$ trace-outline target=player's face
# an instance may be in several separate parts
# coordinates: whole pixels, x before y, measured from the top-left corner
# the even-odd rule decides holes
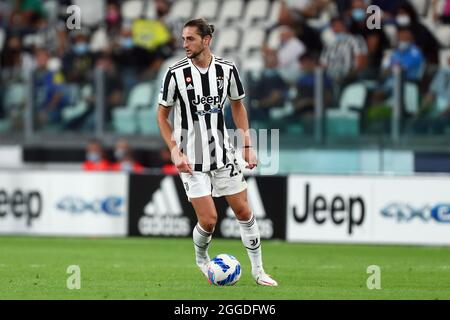
[[[183,42],[183,47],[186,51],[186,53],[187,57],[191,59],[197,57],[205,48],[207,44],[206,37],[202,39],[202,38],[197,32],[197,28],[195,27],[184,27],[182,36]]]

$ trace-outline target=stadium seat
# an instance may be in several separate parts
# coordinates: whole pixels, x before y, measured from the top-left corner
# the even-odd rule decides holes
[[[150,135],[154,135],[159,134],[159,130],[157,122],[157,117],[156,106],[152,106],[152,107],[139,110],[138,109],[137,116],[138,129],[140,133]]]
[[[419,111],[420,97],[418,85],[414,83],[409,82],[405,84],[404,92],[404,96],[405,110],[410,114],[415,115]]]
[[[268,36],[267,43],[270,48],[275,49],[279,47],[280,45],[280,36],[283,26],[281,26],[274,29],[270,32]]]
[[[355,83],[349,85],[345,87],[340,98],[339,105],[339,109],[346,111],[360,111],[364,108],[367,96],[367,90],[366,86],[362,83]]]
[[[270,4],[268,0],[252,0],[248,2],[244,18],[244,26],[249,26],[261,21],[264,21],[265,19],[268,15],[269,10],[269,6]]]
[[[203,1],[199,1],[194,17],[202,17],[206,19],[211,23],[213,23],[216,19],[218,11],[219,6],[219,2],[216,0],[201,0]]]
[[[93,89],[92,85],[88,84],[84,85],[81,89],[77,84],[66,84],[66,92],[69,98],[69,105],[62,109],[62,116],[63,122],[67,123],[67,122],[80,116],[85,112],[86,112],[89,106],[88,105],[87,100],[91,97],[93,93]]]
[[[421,16],[426,16],[427,13],[429,8],[430,4],[428,0],[409,0],[409,1],[413,6],[418,14]]]
[[[359,136],[360,119],[360,115],[354,112],[337,109],[332,109],[328,110],[327,109],[325,125],[326,135],[330,137],[355,136]]]
[[[170,21],[174,21],[187,20],[187,19],[192,17],[192,15],[194,7],[194,2],[191,0],[181,0],[174,2],[174,3],[168,15],[168,20]]]
[[[144,13],[144,17],[148,19],[157,19],[157,15],[156,8],[154,4],[154,1],[146,1],[144,4],[144,10],[143,8]]]
[[[265,39],[265,31],[262,29],[257,28],[253,28],[249,30],[243,35],[243,39],[240,46],[240,51],[243,57],[250,56],[252,53],[261,51],[261,48]]]
[[[436,28],[436,36],[437,38],[440,42],[443,47],[450,48],[450,26],[447,26],[443,25]]]
[[[132,88],[128,97],[127,102],[127,108],[130,109],[137,109],[143,107],[148,107],[151,101],[153,93],[153,88],[151,84],[152,83],[144,82],[146,83],[142,83],[138,84]]]
[[[82,25],[88,26],[90,27],[98,25],[104,21],[105,9],[105,0],[94,0],[96,1],[88,0],[73,0],[73,4],[80,7],[82,13],[82,17],[81,21]]]
[[[448,66],[448,59],[450,55],[450,49],[443,49],[445,50],[440,50],[440,66],[443,67],[444,67]]]
[[[233,22],[239,19],[242,15],[244,7],[244,1],[242,0],[229,0],[224,2],[219,19],[219,22],[221,26],[225,26],[229,24],[231,22]]]
[[[24,83],[16,82],[11,82],[5,86],[5,91],[3,98],[3,108],[6,113],[8,113],[13,109],[25,104],[26,90],[26,86]]]
[[[127,108],[114,108],[112,114],[112,122],[113,128],[116,133],[125,134],[133,134],[137,132],[136,110]]]
[[[102,28],[99,28],[92,34],[90,42],[90,48],[91,52],[98,52],[108,48],[108,37],[105,27],[100,27]]]
[[[121,14],[123,19],[126,20],[133,20],[138,18],[142,15],[144,7],[144,3],[140,0],[130,0],[123,2],[123,3],[121,7]]]
[[[238,49],[241,33],[240,29],[236,28],[227,28],[222,31],[219,35],[213,50],[218,56],[222,56],[228,52]]]
[[[321,30],[329,25],[330,19],[331,19],[330,12],[326,10],[323,10],[317,18],[311,18],[306,20],[307,25],[315,29]]]
[[[274,1],[272,4],[272,5],[269,12],[269,16],[267,20],[267,24],[270,26],[276,25],[278,23],[281,6],[281,2],[279,1]]]

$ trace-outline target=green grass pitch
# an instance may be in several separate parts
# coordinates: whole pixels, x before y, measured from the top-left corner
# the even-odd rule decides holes
[[[200,299],[205,300],[228,299],[232,300],[301,299],[450,299],[450,247],[375,246],[363,245],[297,244],[276,241],[263,241],[263,255],[266,271],[279,282],[279,288],[257,286],[251,277],[249,260],[240,241],[214,239],[210,248],[210,256],[222,253],[235,255],[241,263],[243,272],[240,281],[233,287],[217,287],[209,285],[195,265],[192,239],[134,238],[117,239],[105,238],[95,239],[77,238],[22,237],[2,236],[0,240],[0,299]],[[378,265],[381,269],[381,289],[368,290],[366,283],[369,276],[366,269],[370,265]],[[81,272],[81,289],[69,290],[65,284],[71,275],[66,272],[69,265],[79,265]]]

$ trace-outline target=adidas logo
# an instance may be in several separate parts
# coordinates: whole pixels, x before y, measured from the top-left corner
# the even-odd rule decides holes
[[[189,84],[187,87],[187,90],[192,90],[195,88],[191,85],[193,84]]]
[[[267,239],[273,237],[273,222],[269,219],[267,217],[260,192],[258,186],[256,179],[252,177],[247,180],[248,189],[247,187],[247,193],[249,205],[254,215],[257,220],[259,226],[261,238]],[[221,222],[220,229],[224,237],[233,237],[237,238],[240,237],[240,230],[238,222],[236,220],[234,212],[229,206],[226,212],[226,218]]]
[[[153,193],[151,201],[144,207],[144,214],[149,215],[157,215],[161,216],[165,215],[176,216],[182,216],[182,208],[173,177],[165,177],[161,182],[161,187]]]
[[[159,188],[152,194],[151,200],[147,203],[143,209],[143,214],[139,220],[138,227],[139,230],[142,235],[148,235],[181,236],[185,236],[189,235],[191,231],[190,221],[187,216],[183,216],[183,211],[179,197],[173,177],[169,176],[162,180]]]

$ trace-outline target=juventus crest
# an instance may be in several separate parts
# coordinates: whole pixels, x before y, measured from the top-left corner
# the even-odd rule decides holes
[[[222,76],[218,76],[217,79],[217,85],[218,89],[223,89],[224,85],[224,80]]]

